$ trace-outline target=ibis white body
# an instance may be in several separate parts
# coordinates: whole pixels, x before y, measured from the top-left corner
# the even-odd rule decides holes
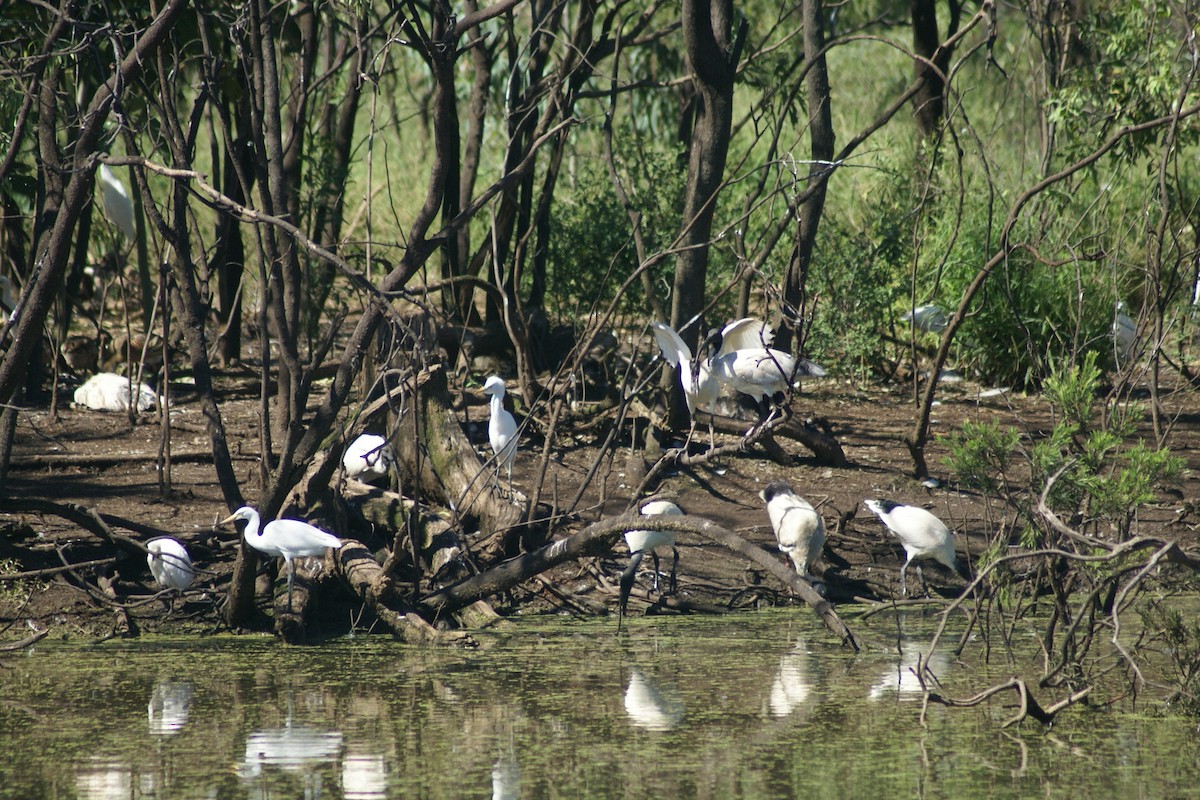
[[[657,548],[670,547],[672,551],[672,567],[670,575],[671,591],[675,590],[678,559],[678,553],[674,531],[656,531],[636,529],[625,532],[625,539],[630,551],[630,561],[619,580],[619,597],[618,630],[620,629],[637,571],[645,554],[650,553],[654,561],[654,588],[658,591],[660,564]],[[656,500],[645,503],[639,511],[644,516],[655,516],[659,515],[680,516],[684,513],[675,503],[665,500]]]
[[[826,373],[822,367],[806,359],[797,360],[788,353],[769,347],[775,336],[769,325],[755,318],[745,318],[729,324],[720,332],[718,349],[710,364],[711,373],[719,383],[751,397],[760,403],[786,391],[797,377],[822,377]]]
[[[283,558],[287,569],[288,591],[288,604],[290,610],[294,572],[293,559],[298,557],[321,556],[327,549],[340,547],[342,543],[339,538],[304,521],[293,519],[279,519],[268,522],[260,533],[260,518],[257,510],[245,505],[225,520],[222,524],[240,520],[246,521],[243,537],[250,546],[269,556]]]
[[[91,377],[74,391],[74,403],[92,410],[107,411],[128,411],[131,404],[130,381],[124,376],[115,373],[103,372]],[[137,395],[136,406],[139,412],[146,411],[152,408],[158,398],[153,389],[146,385],[139,383],[136,390]]]
[[[720,385],[712,376],[707,361],[694,366],[692,352],[677,332],[664,323],[656,322],[652,324],[653,332],[664,360],[678,370],[681,384],[690,415],[694,415],[697,410],[712,412],[712,408],[719,397]]]
[[[103,208],[106,216],[112,223],[116,225],[129,242],[133,242],[136,237],[136,228],[134,218],[134,208],[128,191],[125,185],[106,164],[101,164],[97,175],[101,186]]]
[[[346,476],[368,482],[387,476],[393,462],[392,452],[385,438],[375,434],[361,434],[347,446],[343,455],[342,462]]]
[[[823,519],[810,503],[795,493],[786,483],[777,481],[770,484],[759,494],[766,502],[767,510],[780,550],[790,558],[798,574],[808,578],[811,565],[821,556],[826,537]]]
[[[909,311],[902,316],[902,320],[911,324],[915,328],[923,331],[937,333],[945,329],[948,324],[948,320],[942,308],[936,305],[930,304],[919,306]]]
[[[884,499],[879,500],[867,499],[864,504],[880,518],[885,525],[900,541],[906,553],[906,560],[900,569],[902,593],[906,594],[905,572],[909,564],[921,558],[932,558],[966,578],[966,571],[956,556],[951,532],[941,520],[925,509]]]
[[[148,551],[147,562],[155,581],[164,588],[182,591],[190,587],[195,575],[191,560],[185,546],[177,540],[169,537],[161,537],[149,541],[146,546]]]
[[[482,391],[490,397],[490,410],[488,430],[490,444],[495,460],[497,484],[500,467],[506,470],[510,492],[512,488],[512,467],[516,457],[518,444],[518,426],[512,414],[503,407],[503,399],[506,393],[506,388],[502,379],[498,376],[493,375],[486,380]]]

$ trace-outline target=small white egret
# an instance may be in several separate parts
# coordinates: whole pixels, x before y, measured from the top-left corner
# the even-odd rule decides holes
[[[657,547],[671,547],[673,558],[669,584],[671,591],[675,592],[678,558],[674,531],[655,531],[638,529],[625,532],[624,537],[631,553],[630,562],[620,577],[619,595],[618,632],[620,629],[636,574],[644,555],[649,552],[654,560],[654,591],[659,591],[660,564]],[[644,516],[668,515],[673,516],[685,514],[677,504],[666,500],[653,500],[643,505],[639,512]]]
[[[766,501],[767,510],[780,550],[790,558],[799,576],[811,579],[809,568],[821,555],[826,538],[823,518],[808,501],[797,495],[786,482],[776,481],[767,485],[759,496]]]
[[[488,429],[490,446],[494,454],[495,464],[494,483],[499,490],[499,472],[501,467],[506,468],[509,492],[512,493],[512,467],[516,457],[518,442],[518,427],[515,419],[511,413],[502,406],[506,390],[504,382],[499,376],[492,375],[486,381],[482,391],[490,397],[490,415]]]
[[[909,564],[920,558],[933,558],[969,581],[970,577],[963,563],[957,559],[951,532],[945,524],[926,509],[884,499],[878,500],[868,499],[863,502],[872,511],[877,514],[888,529],[898,537],[906,553],[906,560],[900,571],[902,594],[907,595],[905,575]],[[924,580],[919,563],[916,568],[924,586]]]
[[[351,442],[346,448],[342,460],[345,473],[349,477],[368,482],[387,476],[394,459],[389,445],[383,436],[364,433]]]
[[[257,510],[245,505],[220,523],[227,524],[239,520],[245,520],[244,537],[247,543],[264,554],[284,559],[287,571],[288,595],[288,610],[291,611],[294,574],[293,558],[323,555],[326,549],[342,547],[341,539],[301,520],[291,519],[278,519],[268,522],[260,534],[260,518]]]
[[[917,307],[905,312],[901,319],[911,324],[918,330],[936,333],[940,332],[948,326],[948,319],[942,308],[936,305],[930,304]]]
[[[113,373],[98,373],[90,378],[74,392],[74,403],[93,410],[106,411],[127,411],[130,407],[130,382],[126,377]],[[153,407],[158,398],[154,391],[148,385],[138,383],[136,407],[139,412],[146,411]]]
[[[148,552],[147,561],[151,572],[157,583],[165,589],[186,590],[194,580],[195,574],[190,557],[184,545],[176,539],[168,537],[161,537],[150,540],[146,545]]]
[[[128,241],[133,242],[136,237],[136,229],[134,219],[134,208],[128,191],[125,185],[106,164],[101,164],[98,173],[98,179],[101,185],[103,206],[106,217],[119,228]]]

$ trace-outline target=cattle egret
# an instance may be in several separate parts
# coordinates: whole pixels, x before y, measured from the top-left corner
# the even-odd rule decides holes
[[[905,575],[909,564],[920,558],[932,558],[956,572],[966,580],[971,580],[964,564],[957,559],[950,530],[941,520],[923,508],[898,503],[884,499],[880,500],[868,499],[863,502],[872,511],[877,514],[888,529],[898,537],[906,553],[906,560],[900,571],[902,594],[907,595]],[[917,569],[924,587],[924,579],[918,563]]]
[[[518,429],[516,421],[512,414],[503,407],[503,401],[506,391],[505,384],[499,376],[492,375],[486,381],[482,391],[490,397],[490,415],[488,428],[489,442],[494,455],[495,464],[494,483],[499,490],[499,471],[502,466],[506,469],[509,492],[512,493],[512,467],[516,457],[518,442]]]
[[[134,209],[126,186],[105,163],[99,166],[98,178],[101,186],[103,207],[106,217],[119,228],[127,240],[131,242],[136,239],[136,229],[134,219]]]
[[[98,373],[74,391],[74,403],[93,410],[106,411],[128,411],[130,407],[130,382],[126,377],[113,373]],[[137,387],[137,411],[141,412],[151,409],[158,398],[154,391],[149,386],[139,383]]]
[[[932,304],[919,306],[908,311],[901,317],[902,321],[911,323],[915,329],[928,332],[938,333],[945,329],[949,323],[945,313],[941,307]]]
[[[637,529],[625,532],[625,539],[629,547],[631,556],[629,564],[620,577],[618,628],[619,632],[636,573],[645,554],[649,551],[654,561],[654,591],[659,591],[660,560],[656,550],[660,547],[671,547],[673,559],[669,582],[672,593],[675,589],[678,555],[674,531],[654,531]],[[642,506],[640,513],[644,516],[666,515],[670,516],[683,515],[683,511],[674,503],[664,500],[654,500]]]
[[[157,583],[165,589],[186,590],[194,580],[195,576],[190,557],[184,545],[175,539],[168,537],[160,537],[147,542],[148,555],[147,559],[150,570]]]
[[[284,559],[287,571],[288,595],[288,610],[291,611],[294,574],[293,559],[297,557],[322,556],[327,548],[341,548],[342,541],[337,537],[301,520],[291,519],[279,519],[269,522],[259,533],[260,519],[258,512],[245,505],[220,523],[227,524],[239,520],[245,520],[244,538],[249,545],[267,555]]]
[[[766,502],[767,510],[780,550],[790,558],[798,574],[810,579],[809,569],[822,552],[825,540],[825,527],[822,517],[809,502],[797,495],[787,483],[778,481],[770,483],[759,495]]]
[[[349,477],[368,482],[387,476],[394,459],[389,445],[384,437],[373,434],[361,434],[346,447],[342,460],[345,473]]]

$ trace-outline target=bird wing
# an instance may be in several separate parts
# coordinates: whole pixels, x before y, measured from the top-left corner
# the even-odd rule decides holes
[[[778,350],[758,348],[737,350],[714,359],[711,369],[718,380],[742,393],[758,397],[769,396],[786,389],[795,363],[792,357]]]
[[[769,324],[756,318],[748,317],[731,322],[721,330],[721,348],[717,356],[744,349],[764,349],[769,347],[774,338],[774,332]]]
[[[675,330],[664,323],[654,322],[652,326],[653,332],[663,357],[672,367],[678,367],[681,361],[691,364],[692,356],[690,349]]]

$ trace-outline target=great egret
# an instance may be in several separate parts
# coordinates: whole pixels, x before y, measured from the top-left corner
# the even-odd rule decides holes
[[[898,537],[906,553],[906,560],[900,571],[902,594],[907,595],[905,575],[908,565],[919,558],[933,558],[969,581],[970,577],[963,563],[957,559],[951,533],[947,526],[933,514],[923,508],[898,503],[884,499],[880,500],[868,499],[863,502],[872,511],[877,514],[888,529]],[[924,579],[918,563],[918,573],[924,586]]]
[[[368,482],[387,476],[394,459],[389,445],[383,436],[364,433],[351,442],[346,448],[342,460],[345,473],[349,477]]]
[[[482,391],[490,397],[490,414],[488,430],[490,446],[494,454],[495,464],[494,482],[499,490],[499,471],[502,466],[506,469],[510,495],[512,491],[512,467],[516,456],[518,444],[518,426],[512,414],[503,407],[503,401],[506,391],[504,381],[498,376],[492,375],[486,381]]]
[[[93,410],[106,411],[127,411],[130,407],[130,381],[126,377],[113,373],[97,373],[74,391],[74,403]],[[137,387],[137,411],[141,412],[151,409],[158,398],[154,391],[149,386],[139,383]]]
[[[169,537],[160,537],[150,540],[146,545],[148,552],[147,560],[151,573],[158,584],[164,588],[182,591],[187,589],[196,577],[190,557],[184,545],[177,540]]]
[[[675,592],[678,555],[674,531],[654,531],[638,529],[627,531],[624,536],[631,553],[630,562],[620,577],[618,627],[619,632],[636,573],[646,552],[650,552],[654,562],[654,586],[656,593],[659,589],[660,561],[656,549],[660,547],[670,547],[673,555],[670,583],[671,592]],[[642,506],[640,512],[644,516],[667,515],[683,515],[683,511],[675,503],[664,500],[653,500]]]
[[[326,549],[342,547],[341,539],[301,520],[293,519],[278,519],[268,522],[260,534],[260,518],[257,510],[245,505],[220,523],[228,524],[238,520],[246,521],[244,536],[247,543],[264,554],[284,559],[287,571],[288,595],[288,610],[291,611],[294,574],[293,558],[323,555]]]
[[[119,228],[128,241],[133,242],[136,237],[136,229],[134,219],[134,209],[126,186],[113,172],[106,164],[100,164],[98,176],[102,192],[102,200],[105,216]]]
[[[798,574],[810,579],[809,570],[811,566],[821,555],[826,538],[823,518],[808,501],[797,495],[786,482],[776,481],[767,485],[759,496],[766,501],[767,510],[780,550],[790,558]]]
[[[914,328],[923,331],[937,333],[945,329],[949,323],[945,313],[941,307],[931,304],[917,307],[905,312],[901,319],[905,322],[911,323]]]

